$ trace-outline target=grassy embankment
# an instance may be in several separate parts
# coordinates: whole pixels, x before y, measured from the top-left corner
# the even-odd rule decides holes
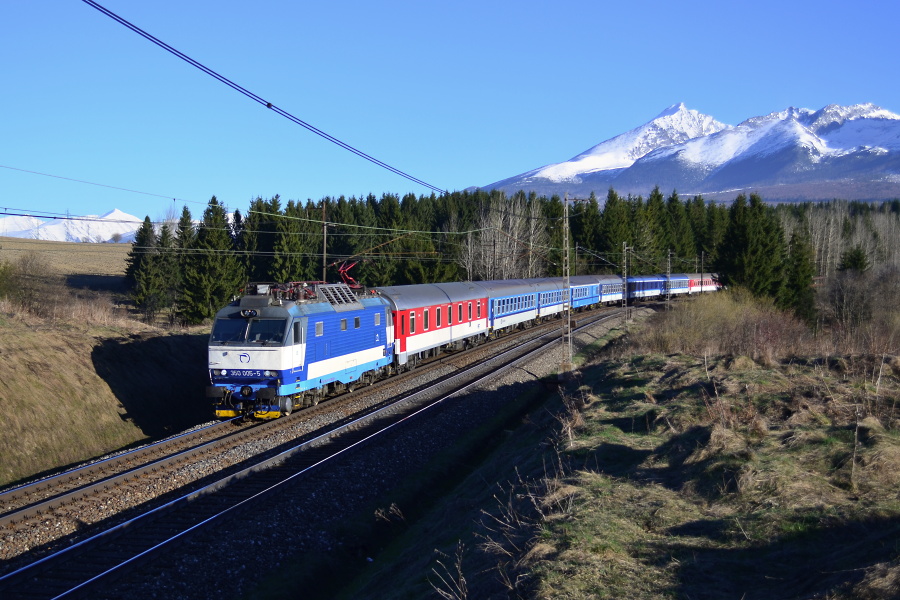
[[[402,505],[368,518],[392,529],[390,542],[372,563],[357,563],[361,575],[341,593],[343,598],[746,598],[896,598],[900,589],[900,368],[900,358],[888,354],[818,357],[808,353],[826,341],[807,336],[802,326],[767,306],[746,298],[724,294],[684,304],[672,313],[635,326],[608,349],[587,348],[578,358],[582,378],[530,417],[505,443],[420,520],[405,522]],[[343,568],[353,564],[349,557],[340,557]]]
[[[0,299],[0,450],[0,486],[90,458],[191,425],[203,418],[204,337],[202,333],[161,331],[132,318],[122,302],[122,276],[129,245],[64,243],[4,238],[0,240],[0,263],[17,267],[15,299]]]

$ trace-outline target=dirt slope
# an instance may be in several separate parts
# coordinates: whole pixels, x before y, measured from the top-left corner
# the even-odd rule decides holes
[[[205,349],[206,336],[202,333],[173,335],[162,333],[131,334],[125,331],[72,325],[30,325],[0,313],[0,403],[4,408],[0,413],[0,486],[37,473],[103,454],[149,437],[159,437],[208,418],[203,391],[206,364]]]

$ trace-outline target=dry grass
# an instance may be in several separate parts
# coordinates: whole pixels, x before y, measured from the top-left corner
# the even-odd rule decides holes
[[[0,324],[0,378],[4,383],[0,395],[0,402],[5,407],[0,413],[0,485],[46,470],[95,456],[132,443],[145,437],[140,429],[126,419],[126,410],[96,371],[92,359],[97,338],[89,331],[76,327],[65,330],[51,326],[30,324],[14,318],[4,311]]]
[[[88,275],[119,276],[124,274],[126,264],[125,260],[132,244],[108,244],[61,242],[0,237],[0,262],[18,263],[24,256],[35,255],[49,268],[47,275],[69,276],[74,275]]]
[[[900,378],[876,364],[893,365],[893,357],[880,361],[849,359],[829,366],[812,361],[766,368],[749,359],[671,356],[624,359],[585,371],[585,387],[601,400],[585,404],[582,426],[560,438],[573,469],[561,481],[577,500],[572,507],[544,517],[536,544],[554,549],[528,564],[538,584],[530,597],[557,598],[779,597],[894,598],[900,574],[900,548],[884,541],[900,535],[900,431],[889,423],[889,412],[865,409],[876,406],[872,370],[881,372],[879,395],[894,400],[900,397]]]
[[[123,304],[121,296],[107,290],[119,286],[129,245],[99,244],[71,244],[4,238],[0,244],[0,363],[0,403],[5,408],[0,413],[0,485],[112,451],[148,437],[155,437],[206,418],[202,389],[205,370],[204,331],[162,331],[136,319]]]

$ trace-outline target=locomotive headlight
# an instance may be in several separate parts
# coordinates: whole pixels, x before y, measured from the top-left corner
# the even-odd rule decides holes
[[[241,394],[245,397],[250,397],[252,393],[252,388],[249,386],[243,386],[241,389]]]
[[[272,371],[267,370],[265,371],[264,372],[264,376],[269,377],[274,376],[275,373]]]

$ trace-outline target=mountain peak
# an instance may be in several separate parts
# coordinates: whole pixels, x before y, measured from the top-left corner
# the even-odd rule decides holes
[[[626,169],[644,156],[658,149],[675,145],[699,137],[709,135],[730,127],[709,116],[687,108],[682,102],[669,107],[654,119],[638,127],[595,146],[565,162],[549,165],[525,174],[528,178],[543,178],[555,182],[581,182],[580,174]]]
[[[598,144],[567,161],[548,165],[495,183],[489,187],[510,191],[524,189],[546,194],[566,192],[589,194],[613,187],[620,193],[645,193],[655,185],[691,193],[729,194],[738,189],[765,189],[776,198],[797,198],[841,193],[851,198],[898,197],[900,190],[900,117],[873,104],[829,105],[816,111],[793,106],[767,115],[751,117],[736,126],[726,125],[679,102],[668,107],[647,123]]]
[[[682,101],[669,107],[664,110],[653,119],[654,121],[662,118],[684,112],[689,112],[686,106]]]

